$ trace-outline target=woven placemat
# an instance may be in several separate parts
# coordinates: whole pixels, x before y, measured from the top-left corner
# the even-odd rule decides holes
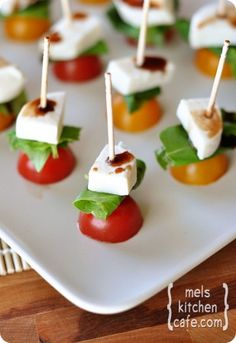
[[[27,262],[26,262],[7,245],[4,241],[0,239],[0,276],[4,276],[6,275],[24,271],[31,269]]]

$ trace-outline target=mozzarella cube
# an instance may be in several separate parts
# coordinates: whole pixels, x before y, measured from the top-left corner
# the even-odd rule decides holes
[[[55,61],[60,60],[70,60],[78,57],[82,53],[94,45],[103,38],[102,30],[101,25],[99,21],[96,17],[86,15],[84,18],[82,14],[81,18],[74,18],[70,24],[63,18],[51,27],[50,31],[53,34],[57,34],[59,38],[57,41],[51,41],[49,54],[51,59]],[[41,52],[43,52],[43,40],[40,40],[39,47]]]
[[[160,62],[165,64],[163,69],[152,70],[147,68],[141,67],[137,67],[135,63],[135,58],[129,57],[123,58],[111,61],[108,66],[108,72],[110,72],[112,76],[112,82],[113,86],[117,91],[123,95],[128,95],[140,92],[157,87],[162,86],[168,82],[172,77],[175,68],[172,63],[162,58],[156,57],[157,59],[156,63],[158,64]]]
[[[193,16],[191,21],[189,38],[190,44],[193,49],[197,49],[207,47],[219,47],[223,45],[225,39],[230,40],[232,45],[236,45],[236,24],[235,26],[236,11],[231,5],[227,6],[227,13],[226,17],[221,17],[217,15],[218,5],[217,3],[213,3],[205,6],[199,9]]]
[[[54,93],[50,93],[47,95],[48,103],[52,102],[50,108],[48,112],[39,114],[38,112],[40,103],[39,99],[29,102],[25,105],[24,105],[17,118],[16,125],[16,135],[18,138],[37,141],[52,144],[58,144],[59,142],[63,127],[64,108],[65,96],[65,92],[56,92]]]
[[[88,189],[92,191],[98,192],[102,192],[124,196],[129,194],[133,187],[136,183],[137,179],[137,173],[136,160],[134,156],[129,152],[119,143],[115,147],[115,152],[116,156],[123,156],[120,154],[128,154],[129,159],[123,161],[123,163],[119,163],[116,165],[111,164],[108,158],[109,154],[109,150],[108,145],[106,145],[90,169],[89,174]]]
[[[16,67],[8,63],[1,59],[0,60],[0,103],[5,103],[10,101],[17,97],[23,90],[25,85],[25,80],[23,75],[21,71]]]
[[[20,10],[25,8],[36,2],[38,0],[0,0],[0,13],[3,15],[7,16],[13,14],[17,9],[21,9]]]
[[[196,148],[199,159],[202,160],[207,158],[213,155],[218,148],[220,144],[223,130],[223,126],[221,112],[218,106],[215,106],[215,109],[211,118],[209,118],[205,115],[208,105],[209,99],[187,99],[189,100],[182,99],[177,109],[177,116],[185,130],[186,130],[193,145]]]
[[[147,24],[148,26],[167,25],[171,25],[175,23],[175,15],[174,0],[162,0],[161,3],[157,1],[152,1],[151,4],[148,15]],[[135,27],[140,27],[142,20],[143,12],[141,2],[141,6],[134,6],[130,5],[128,1],[122,0],[114,0],[115,6],[119,14],[124,21]]]

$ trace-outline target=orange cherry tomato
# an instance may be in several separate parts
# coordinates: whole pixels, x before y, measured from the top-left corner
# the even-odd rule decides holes
[[[91,214],[80,213],[79,218],[77,224],[79,230],[84,234],[96,240],[105,242],[116,243],[125,241],[129,239],[135,235],[139,231],[142,226],[143,222],[143,218],[140,210],[136,202],[128,195],[122,202],[116,210],[105,220],[98,219]]]
[[[15,16],[9,16],[11,17],[5,19],[4,24],[4,28],[6,36],[10,39],[24,42],[36,40],[37,39],[43,35],[43,33],[47,32],[50,27],[50,22],[48,19],[38,18],[33,18],[14,15]]]
[[[127,106],[122,95],[118,94],[115,94],[113,100],[113,107],[114,125],[118,128],[124,131],[131,132],[138,132],[146,130],[158,123],[162,115],[162,111],[160,105],[156,99],[154,98],[144,102],[138,110],[130,114],[128,110]]]
[[[59,61],[53,63],[52,69],[56,77],[60,80],[66,82],[83,82],[91,80],[97,77],[101,74],[103,67],[101,60],[98,56],[92,55],[86,56],[81,56],[75,59],[66,61]]]
[[[12,115],[7,114],[9,115],[1,114],[0,112],[0,132],[6,129],[11,126],[14,122],[16,118],[16,116],[12,114]]]
[[[202,73],[211,77],[215,77],[219,61],[219,56],[218,56],[208,49],[204,48],[205,49],[200,49],[196,51],[195,58],[195,63],[197,67]],[[229,63],[226,62],[223,69],[222,78],[224,79],[228,79],[233,77],[232,69]]]
[[[223,154],[220,154],[208,159],[195,163],[183,166],[171,167],[170,170],[171,175],[177,180],[183,183],[191,185],[206,185],[214,182],[220,178],[226,173],[228,169],[229,163],[227,156]]]
[[[37,184],[49,184],[57,182],[62,180],[68,176],[73,170],[76,164],[76,160],[72,152],[69,148],[58,148],[59,157],[55,159],[51,156],[48,159],[43,168],[40,172],[37,172],[34,166],[25,153],[21,153],[19,157],[17,166],[19,174],[25,178],[30,181]]]

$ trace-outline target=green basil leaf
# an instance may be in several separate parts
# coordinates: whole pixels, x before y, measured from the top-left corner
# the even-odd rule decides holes
[[[114,28],[129,38],[136,40],[138,40],[139,36],[139,31],[140,31],[138,27],[134,27],[124,21],[123,21],[115,7],[116,6],[111,6],[107,12],[107,16],[111,23]],[[168,31],[173,27],[171,26],[166,25],[168,26],[161,25],[163,26],[156,26],[148,27],[147,32],[147,43],[150,44],[155,44],[158,46],[163,45],[165,41],[165,36],[167,31]]]
[[[189,36],[190,25],[190,21],[182,18],[183,19],[177,19],[176,24],[175,22],[175,27],[177,31],[181,37],[184,41],[188,42]]]
[[[108,53],[108,47],[106,42],[102,40],[100,41],[99,41],[94,45],[88,49],[83,52],[80,56],[95,55],[100,56]]]
[[[155,87],[155,88],[147,90],[142,92],[136,93],[129,95],[124,96],[124,99],[126,103],[130,114],[131,114],[140,108],[143,102],[148,100],[157,96],[161,93],[161,91],[160,87]]]
[[[0,113],[6,115],[13,115],[17,116],[23,106],[27,101],[27,97],[25,91],[23,91],[15,98],[9,102],[0,104]]]
[[[13,150],[21,150],[26,154],[33,164],[38,173],[41,171],[50,155],[54,158],[58,158],[58,147],[66,147],[70,143],[79,139],[80,128],[72,127],[68,126],[64,126],[58,145],[40,142],[32,140],[21,139],[17,137],[15,130],[9,132],[8,136],[10,145]]]
[[[136,183],[133,188],[133,190],[134,190],[139,187],[140,183],[141,184],[145,174],[146,168],[146,167],[145,163],[141,160],[137,159],[136,161],[137,169],[137,179]]]
[[[39,1],[34,4],[33,4],[22,10],[16,12],[14,15],[26,17],[41,18],[46,18],[46,19],[50,17],[50,0],[39,0]]]
[[[125,196],[121,196],[113,194],[98,192],[91,191],[87,189],[82,191],[74,201],[73,205],[81,211],[81,212],[93,214],[96,218],[104,220],[113,213],[123,200],[124,200]],[[140,160],[137,160],[137,181],[133,189],[136,189],[141,183],[145,173],[146,167],[144,162]]]
[[[82,212],[86,213],[90,213],[99,219],[106,220],[107,217],[112,214],[115,210],[120,204],[125,197],[126,196],[122,196],[105,193],[98,192],[94,192],[87,189],[80,193],[73,203],[75,207],[79,209]]]
[[[192,163],[199,162],[195,148],[191,144],[188,137],[187,133],[181,125],[170,127],[161,132],[160,137],[161,141],[163,145],[164,149],[163,148],[159,151],[156,152],[157,159],[162,161],[161,165],[166,167],[175,166],[186,165]]]

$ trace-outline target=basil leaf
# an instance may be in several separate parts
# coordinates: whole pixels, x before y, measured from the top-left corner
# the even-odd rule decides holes
[[[107,16],[111,23],[114,28],[118,31],[122,33],[129,38],[136,40],[138,40],[139,36],[139,31],[141,30],[137,27],[134,27],[124,21],[123,21],[115,7],[116,6],[111,6],[107,12]],[[168,26],[161,25],[163,26],[156,26],[148,27],[147,32],[147,43],[150,44],[155,44],[158,46],[163,45],[165,41],[165,38],[166,32],[170,30],[173,26]]]
[[[99,219],[106,220],[107,217],[112,214],[115,210],[120,204],[125,197],[126,196],[122,196],[105,193],[91,191],[87,189],[80,193],[73,203],[75,207],[79,209],[81,212],[86,213],[90,213]]]
[[[191,144],[188,138],[188,134],[181,125],[170,127],[161,132],[160,137],[163,147],[160,151],[156,151],[156,156],[158,161],[162,167],[166,168],[171,166],[175,166],[186,165],[192,163],[199,162],[195,148]]]
[[[223,109],[222,110],[222,115],[224,126],[223,133],[221,141],[221,146],[225,148],[229,148],[232,149],[236,147],[236,112],[228,112]]]
[[[182,18],[183,19],[177,19],[176,24],[175,22],[175,27],[177,31],[181,37],[184,41],[188,42],[189,37],[190,25],[190,21]]]
[[[133,188],[133,190],[134,190],[139,187],[140,183],[141,184],[145,174],[146,169],[146,165],[145,164],[142,160],[136,159],[137,171],[137,179],[136,183]]]
[[[234,77],[236,77],[236,46],[230,46],[229,49],[226,59],[226,61],[230,64]],[[212,52],[219,57],[221,56],[222,48],[208,48],[208,50]]]
[[[155,97],[161,93],[161,91],[160,87],[155,87],[157,88],[150,89],[142,92],[136,93],[129,95],[124,96],[124,99],[127,105],[129,113],[131,114],[140,108],[143,103],[143,102]]]
[[[32,140],[21,139],[17,137],[15,130],[9,132],[8,136],[10,145],[13,150],[21,150],[26,154],[33,164],[38,173],[43,169],[43,168],[50,155],[54,158],[58,158],[58,147],[65,147],[71,142],[75,141],[79,139],[80,128],[72,127],[68,126],[64,126],[58,145],[40,142]]]
[[[112,214],[121,203],[126,196],[121,196],[113,194],[98,192],[91,191],[87,189],[80,193],[76,199],[74,200],[73,205],[77,208],[82,212],[86,213],[90,213],[99,219],[106,220],[107,217]],[[137,166],[137,181],[133,189],[136,189],[141,183],[145,173],[146,167],[145,163],[140,160],[136,160]]]
[[[108,47],[106,42],[102,40],[100,41],[99,41],[94,45],[88,49],[83,52],[80,56],[95,55],[100,56],[108,53]]]
[[[15,98],[9,102],[0,104],[0,113],[4,115],[13,115],[17,116],[23,106],[27,101],[27,97],[25,91],[23,91]]]
[[[46,18],[46,19],[50,17],[50,0],[40,0],[34,4],[31,5],[26,8],[16,12],[16,13],[12,14],[14,15],[26,17],[41,18]]]

